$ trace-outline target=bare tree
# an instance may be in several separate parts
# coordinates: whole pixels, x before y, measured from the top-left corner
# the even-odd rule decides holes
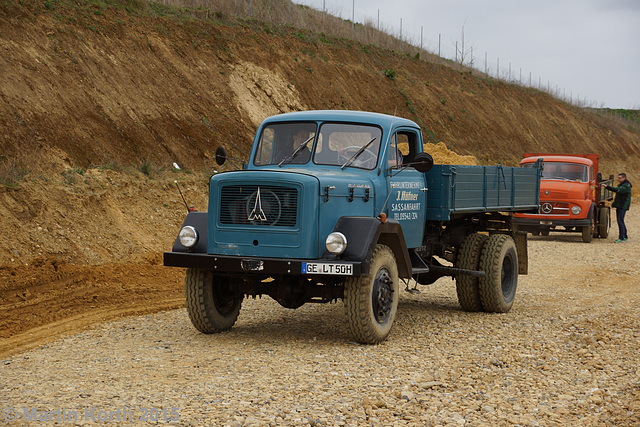
[[[464,27],[466,23],[466,19],[462,27],[461,34],[461,40],[459,44],[457,40],[454,44],[456,51],[456,62],[459,58],[459,63],[464,66],[466,60],[468,66],[473,66],[473,47],[466,47],[465,42],[465,36]]]

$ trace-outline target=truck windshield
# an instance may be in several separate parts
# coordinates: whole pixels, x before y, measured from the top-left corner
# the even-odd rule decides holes
[[[369,125],[327,122],[322,124],[318,132],[316,123],[310,122],[294,122],[290,123],[276,123],[265,126],[262,130],[255,153],[254,164],[258,166],[268,165],[305,164],[312,160],[315,164],[353,167],[371,170],[377,166],[382,132],[379,127]],[[298,150],[301,145],[305,145],[302,149]]]
[[[254,160],[254,164],[258,166],[267,165],[277,165],[282,163],[299,164],[305,164],[311,159],[311,148],[313,145],[317,127],[316,123],[310,122],[297,122],[295,123],[279,123],[271,124],[263,128],[256,151]],[[305,146],[298,150],[304,144]]]
[[[586,165],[561,162],[544,162],[543,167],[542,175],[541,179],[546,180],[563,180],[581,182],[588,182],[588,168]],[[535,163],[528,163],[521,166],[531,168],[535,167]]]
[[[326,123],[321,126],[313,159],[316,164],[353,167],[371,170],[376,167],[379,153],[382,133],[380,128],[369,125],[334,123]]]

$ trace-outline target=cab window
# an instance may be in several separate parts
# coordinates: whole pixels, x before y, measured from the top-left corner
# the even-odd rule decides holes
[[[395,167],[397,168],[405,166],[411,166],[411,163],[417,152],[417,144],[418,138],[416,132],[402,130],[395,132],[391,139],[389,155],[389,167]]]

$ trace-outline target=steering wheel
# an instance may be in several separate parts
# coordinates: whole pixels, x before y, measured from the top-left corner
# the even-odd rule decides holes
[[[365,168],[372,168],[375,166],[377,159],[377,155],[370,150],[366,149],[350,164],[357,166]],[[338,150],[338,160],[341,165],[347,162],[356,153],[363,147],[360,146],[348,146]]]

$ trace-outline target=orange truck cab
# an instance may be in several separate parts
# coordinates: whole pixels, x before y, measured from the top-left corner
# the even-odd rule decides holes
[[[540,207],[538,213],[514,213],[512,223],[518,230],[529,232],[535,235],[547,235],[551,232],[578,232],[582,234],[582,240],[588,244],[595,237],[607,238],[610,227],[610,208],[605,202],[612,200],[612,193],[599,184],[613,185],[613,175],[604,181],[598,170],[598,154],[571,154],[525,153],[523,159],[520,163],[520,167],[534,167],[539,158],[543,160],[543,169],[540,184]]]

